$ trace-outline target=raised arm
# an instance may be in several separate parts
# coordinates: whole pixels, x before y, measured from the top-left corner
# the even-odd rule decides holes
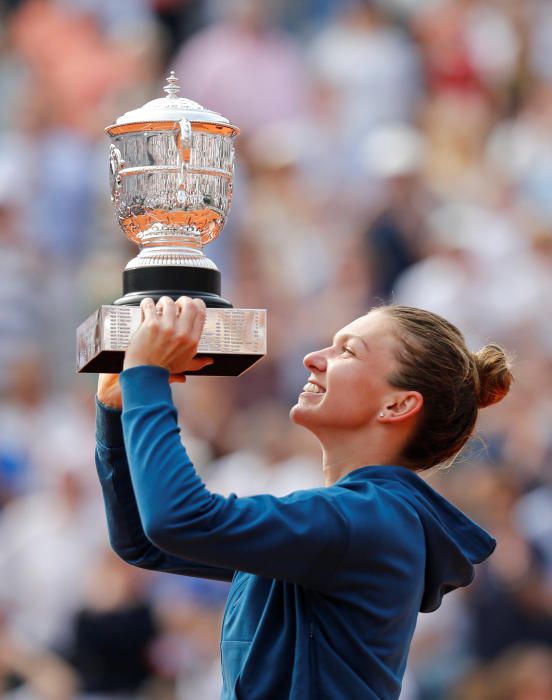
[[[148,539],[167,553],[213,566],[244,571],[267,577],[301,583],[310,587],[323,589],[346,552],[349,534],[347,522],[336,502],[335,490],[324,488],[298,492],[284,498],[263,495],[245,498],[225,497],[209,492],[197,474],[180,440],[176,411],[172,401],[168,370],[155,366],[138,366],[122,372],[121,379],[123,398],[123,428],[133,486],[141,521]]]
[[[209,492],[197,474],[180,440],[177,418],[169,384],[169,377],[188,370],[194,361],[206,314],[205,303],[182,296],[176,303],[166,296],[155,305],[150,298],[141,302],[143,321],[132,337],[125,355],[124,370],[120,377],[123,402],[123,431],[132,483],[141,522],[148,540],[170,555],[225,569],[245,571],[266,577],[296,582],[315,588],[324,588],[346,553],[349,539],[348,522],[339,507],[335,489],[322,489],[298,492],[282,499],[264,495],[249,498],[225,497]]]
[[[234,570],[206,565],[166,553],[153,544],[146,536],[143,529],[132,486],[124,444],[121,422],[121,411],[115,408],[110,408],[97,401],[96,418],[96,465],[104,499],[110,543],[115,552],[128,563],[143,568],[211,579],[231,581]]]

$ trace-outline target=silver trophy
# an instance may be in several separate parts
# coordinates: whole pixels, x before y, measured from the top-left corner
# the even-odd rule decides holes
[[[140,301],[147,297],[157,300],[163,295],[175,299],[183,295],[203,299],[207,307],[207,316],[197,355],[213,357],[214,363],[196,373],[215,375],[239,375],[266,353],[266,311],[262,309],[236,309],[221,296],[221,275],[215,264],[203,254],[203,246],[216,238],[222,229],[231,205],[233,183],[234,137],[240,132],[226,118],[190,100],[178,96],[179,88],[176,75],[172,71],[164,88],[167,97],[152,100],[140,108],[126,113],[105,130],[111,138],[110,157],[111,196],[119,223],[128,238],[139,246],[139,253],[127,264],[123,274],[123,296],[109,305],[102,306],[77,328],[77,372],[119,372],[122,368],[124,353],[131,335],[140,322]]]

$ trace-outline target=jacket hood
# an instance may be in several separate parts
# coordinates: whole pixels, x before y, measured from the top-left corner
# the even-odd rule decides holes
[[[440,606],[443,595],[459,587],[465,586],[471,583],[475,574],[474,566],[488,558],[495,549],[496,542],[493,537],[437,492],[415,473],[407,468],[396,466],[371,466],[354,471],[344,479],[351,477],[356,480],[357,475],[408,503],[416,512],[422,525],[425,537],[426,551],[425,586],[420,608],[421,612],[431,612]]]

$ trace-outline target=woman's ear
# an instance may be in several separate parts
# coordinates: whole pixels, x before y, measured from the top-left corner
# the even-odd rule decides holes
[[[423,406],[423,397],[421,393],[416,391],[403,391],[395,393],[386,403],[385,406],[379,413],[378,418],[380,422],[397,422],[411,419],[417,416],[420,412]]]

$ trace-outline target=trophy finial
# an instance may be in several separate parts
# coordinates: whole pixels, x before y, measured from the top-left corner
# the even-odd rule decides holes
[[[165,79],[167,80],[167,85],[165,85],[163,89],[169,98],[177,98],[180,88],[178,84],[178,79],[176,76],[174,71],[171,71],[169,77]]]

